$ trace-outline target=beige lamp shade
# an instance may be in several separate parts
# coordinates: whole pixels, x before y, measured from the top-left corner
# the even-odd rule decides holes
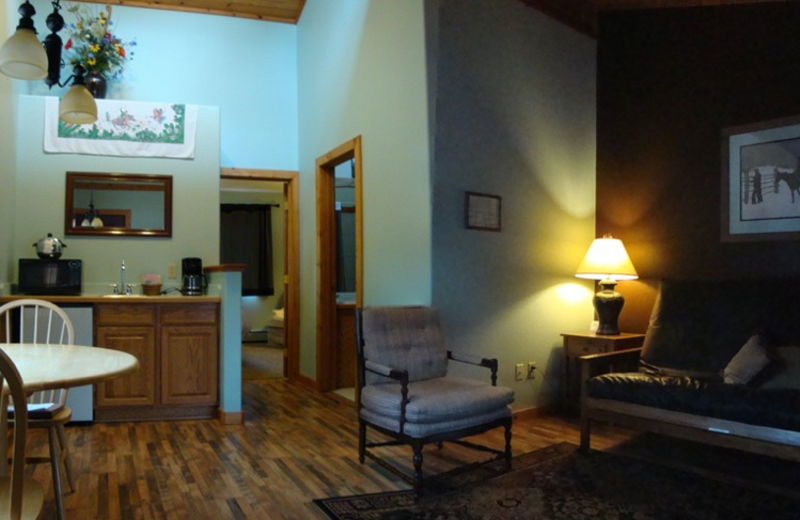
[[[621,240],[606,236],[594,240],[576,273],[576,277],[588,279],[601,280],[608,278],[615,280],[630,280],[637,279],[638,275]]]
[[[5,75],[14,79],[29,80],[41,79],[47,76],[48,60],[43,44],[38,40],[34,31],[30,29],[20,28],[7,40],[0,51],[0,72]]]
[[[59,117],[62,121],[72,124],[89,124],[97,121],[97,106],[94,98],[88,90],[83,84],[73,84],[64,96],[60,102]]]

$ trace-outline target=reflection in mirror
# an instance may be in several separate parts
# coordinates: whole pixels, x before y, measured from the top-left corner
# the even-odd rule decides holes
[[[109,235],[132,236],[172,236],[172,177],[164,175],[110,174],[66,172],[65,235]]]
[[[356,279],[356,248],[355,213],[356,209],[355,198],[355,159],[350,159],[340,164],[335,167],[335,195],[336,229],[337,302],[344,303],[355,303]]]

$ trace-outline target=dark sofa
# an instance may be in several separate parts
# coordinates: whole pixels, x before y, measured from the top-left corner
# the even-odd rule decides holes
[[[730,281],[664,281],[661,286],[642,348],[582,357],[581,443],[584,450],[590,447],[591,422],[607,421],[684,438],[796,460],[800,460],[800,279],[791,280]]]

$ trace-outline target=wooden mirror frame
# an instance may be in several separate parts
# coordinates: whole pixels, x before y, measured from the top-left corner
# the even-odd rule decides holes
[[[129,236],[172,237],[172,197],[173,181],[172,176],[166,175],[66,172],[66,193],[64,223],[65,235],[112,236]],[[95,185],[95,189],[129,191],[143,190],[162,191],[164,195],[164,229],[132,229],[125,227],[105,226],[101,228],[86,227],[73,224],[75,191],[80,188],[81,181],[101,182]],[[126,222],[130,222],[130,209],[109,209],[111,215],[124,214],[127,210]],[[141,185],[146,181],[149,185]],[[131,185],[136,182],[136,186]]]

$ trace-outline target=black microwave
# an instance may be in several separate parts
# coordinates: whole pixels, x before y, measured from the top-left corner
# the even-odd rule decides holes
[[[71,259],[67,260],[57,259],[19,259],[18,283],[17,292],[21,294],[42,295],[80,295],[82,290],[82,261]]]

